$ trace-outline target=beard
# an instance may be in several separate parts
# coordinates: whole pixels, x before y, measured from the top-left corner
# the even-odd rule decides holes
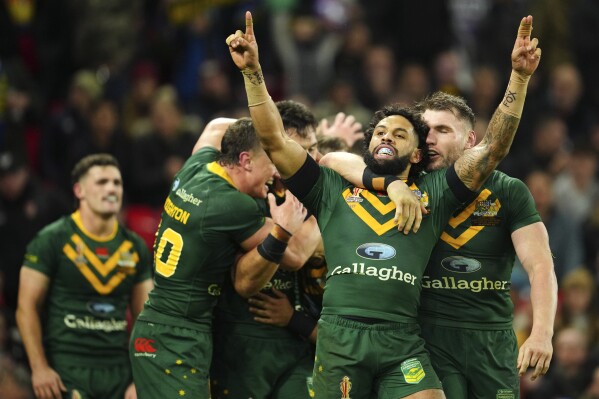
[[[405,155],[386,160],[376,160],[370,152],[366,152],[363,157],[366,164],[369,169],[373,172],[380,175],[391,175],[396,176],[402,173],[406,169],[410,162],[409,159],[409,155]]]

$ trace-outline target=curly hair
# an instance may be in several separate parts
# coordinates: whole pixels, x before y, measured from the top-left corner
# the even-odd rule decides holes
[[[364,134],[364,153],[368,153],[370,142],[372,138],[374,130],[380,121],[390,116],[397,115],[404,117],[411,123],[418,140],[418,147],[421,151],[421,160],[416,164],[411,164],[408,180],[409,183],[413,182],[425,169],[429,161],[426,140],[428,132],[428,127],[417,110],[411,107],[406,107],[399,104],[390,104],[375,112],[372,118],[367,129]]]

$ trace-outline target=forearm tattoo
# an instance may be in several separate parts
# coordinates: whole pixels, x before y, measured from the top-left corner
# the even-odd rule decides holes
[[[478,190],[508,152],[519,124],[520,119],[505,113],[497,108],[490,122],[485,136],[480,144],[472,149],[465,152],[463,156],[459,158],[455,165],[456,172],[465,185],[472,190]]]

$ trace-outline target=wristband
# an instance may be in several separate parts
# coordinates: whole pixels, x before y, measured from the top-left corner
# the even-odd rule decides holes
[[[306,314],[307,313],[296,311],[294,310],[291,318],[287,326],[287,329],[305,338],[309,338],[312,332],[317,325],[317,321]]]
[[[394,181],[401,180],[397,177],[392,175],[386,175],[382,176],[374,173],[368,167],[363,171],[362,182],[365,188],[372,191],[387,191],[388,186]]]
[[[289,240],[291,237],[290,233],[277,224],[275,224],[271,232],[257,247],[257,251],[262,257],[270,262],[278,264],[281,262],[283,256]]]
[[[269,101],[270,97],[266,88],[263,75],[261,69],[253,71],[248,68],[242,71],[248,102],[249,107],[257,106],[265,103]]]
[[[504,113],[519,119],[521,118],[522,113],[526,96],[528,83],[531,76],[523,75],[515,71],[512,71],[508,85],[504,97],[499,106],[499,109]]]

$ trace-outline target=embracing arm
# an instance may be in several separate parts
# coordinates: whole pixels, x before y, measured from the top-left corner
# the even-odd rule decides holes
[[[547,372],[553,354],[552,343],[553,329],[557,303],[557,282],[546,229],[542,222],[537,222],[514,231],[511,236],[517,255],[528,275],[531,287],[530,297],[533,311],[533,324],[530,336],[522,345],[519,351],[517,366],[521,376],[525,373],[529,366],[536,367],[532,375],[533,380]]]
[[[478,145],[467,151],[456,161],[454,166],[457,174],[461,181],[472,191],[478,191],[491,173],[508,153],[519,124],[524,104],[529,79],[539,65],[541,52],[536,38],[531,40],[530,35],[532,31],[532,15],[521,20],[513,51],[511,56],[512,64],[512,72],[504,97],[492,117],[484,138]]]
[[[202,148],[209,146],[213,147],[219,150],[221,149],[221,142],[224,135],[228,127],[236,121],[236,119],[226,118],[217,118],[210,121],[205,127],[203,131],[197,141],[192,151],[192,154],[196,152]]]

